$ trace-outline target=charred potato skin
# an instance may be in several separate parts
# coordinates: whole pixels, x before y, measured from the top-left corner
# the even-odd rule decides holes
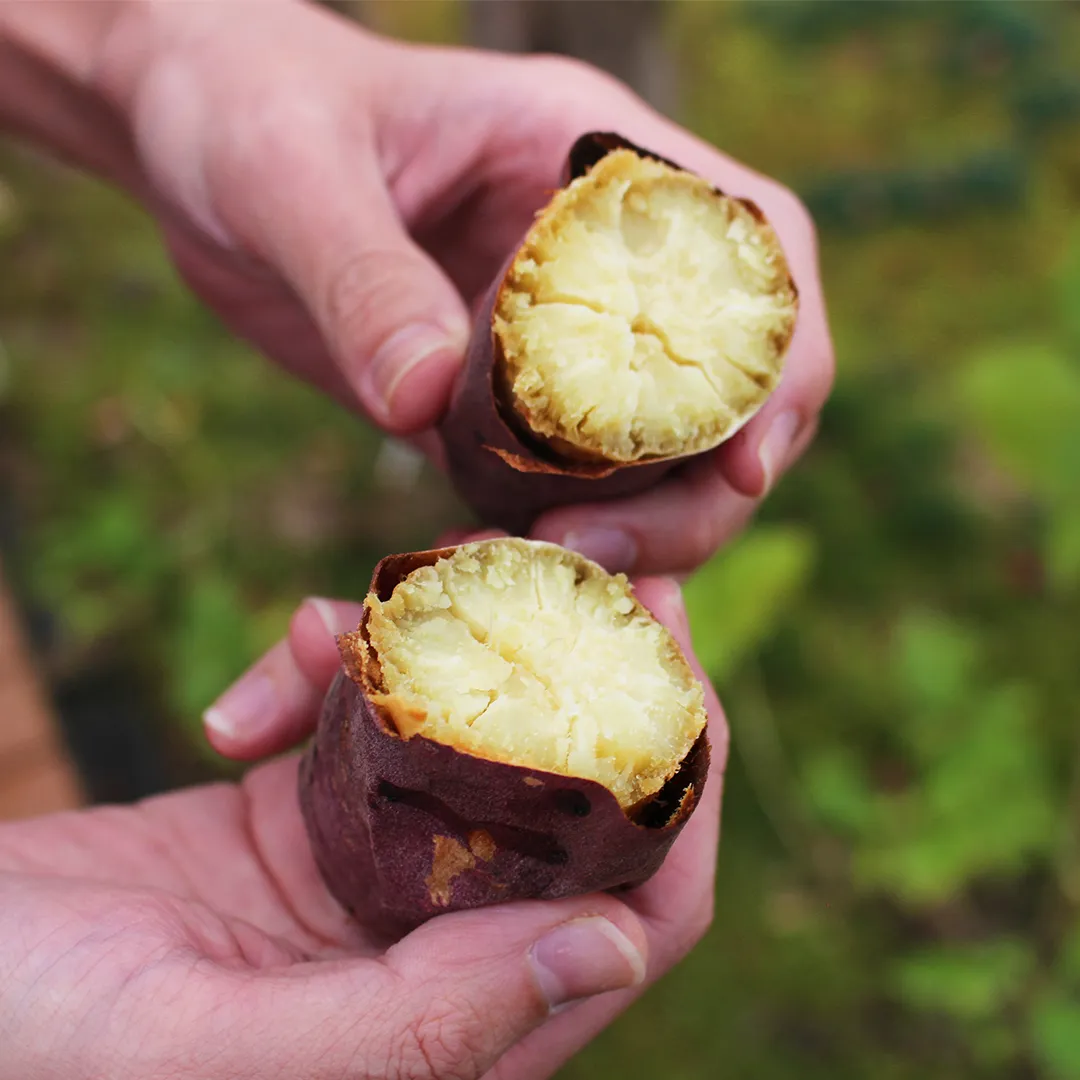
[[[633,495],[651,488],[673,469],[699,453],[621,463],[579,460],[533,434],[509,405],[509,396],[497,376],[504,369],[501,344],[493,328],[493,314],[517,254],[516,249],[501,269],[485,297],[474,323],[465,359],[439,430],[445,451],[448,474],[458,494],[483,524],[524,535],[540,514],[557,506],[608,501]],[[679,170],[683,167],[612,132],[587,132],[571,148],[564,171],[564,185],[582,176],[614,149],[628,149]],[[766,217],[753,201],[736,199],[761,223]],[[788,283],[797,300],[797,289],[789,273]]]
[[[318,869],[333,897],[372,933],[392,940],[444,912],[475,908],[516,899],[551,899],[641,884],[655,873],[699,801],[708,770],[710,748],[704,731],[675,774],[657,794],[626,813],[610,791],[598,783],[472,756],[418,735],[402,739],[387,713],[370,699],[377,690],[378,660],[366,640],[366,615],[357,631],[338,639],[344,663],[325,699],[316,734],[302,760],[299,781],[301,810]],[[452,548],[385,558],[376,569],[371,590],[385,601],[408,572],[453,554]]]

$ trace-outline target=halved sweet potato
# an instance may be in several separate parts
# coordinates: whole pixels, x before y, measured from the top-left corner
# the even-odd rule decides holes
[[[591,132],[574,144],[568,164],[568,182],[545,206],[491,288],[477,320],[466,362],[441,429],[453,481],[483,522],[521,533],[541,511],[555,505],[620,497],[650,486],[678,461],[714,448],[746,424],[777,385],[797,318],[797,293],[776,234],[754,203],[725,195],[701,178],[615,135]]]
[[[390,937],[402,933],[441,912],[524,898],[553,898],[641,883],[654,873],[700,797],[709,759],[703,691],[671,635],[636,600],[626,580],[557,545],[508,538],[386,558],[376,569],[361,625],[338,640],[344,665],[326,699],[316,735],[301,768],[301,805],[318,866],[334,896],[367,926]]]

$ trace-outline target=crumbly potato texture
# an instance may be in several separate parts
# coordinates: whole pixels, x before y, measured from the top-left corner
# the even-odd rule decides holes
[[[780,245],[771,227],[739,201],[720,194],[705,179],[622,148],[607,155],[588,172],[559,192],[539,215],[503,283],[494,311],[494,328],[500,347],[498,379],[511,408],[535,435],[570,457],[623,463],[703,452],[732,435],[761,405],[778,382],[796,319],[797,298]]]
[[[671,634],[638,603],[624,575],[608,575],[602,568],[556,545],[509,538],[461,545],[450,556],[408,574],[385,602],[369,595],[367,637],[381,667],[381,691],[371,698],[388,713],[402,737],[419,735],[473,755],[562,775],[594,780],[608,788],[626,809],[657,792],[676,771],[706,725],[703,690]]]

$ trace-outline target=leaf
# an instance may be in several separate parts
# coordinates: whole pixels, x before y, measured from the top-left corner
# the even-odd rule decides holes
[[[720,553],[702,568],[686,587],[686,602],[697,653],[705,670],[718,682],[729,677],[743,659],[761,645],[775,629],[794,596],[807,579],[812,565],[814,552],[812,538],[801,529],[774,527],[754,530]]]
[[[141,492],[129,490],[108,491],[44,531],[32,572],[41,595],[61,613],[65,626],[75,639],[85,643],[115,630],[147,602],[148,596],[166,580],[171,560]]]
[[[214,575],[199,580],[184,601],[172,637],[168,685],[173,706],[184,718],[197,718],[255,658],[257,650],[254,640],[253,622],[237,586],[230,580]]]
[[[1060,507],[1049,519],[1046,540],[1046,558],[1050,581],[1060,590],[1072,589],[1080,583],[1080,500],[1076,506]]]
[[[1056,958],[1055,969],[1073,987],[1080,990],[1080,922],[1076,923],[1062,942]]]
[[[901,692],[915,711],[934,713],[963,704],[971,692],[974,670],[979,658],[978,638],[968,629],[938,613],[912,610],[902,616],[894,630],[894,668]]]
[[[1056,349],[1038,343],[996,347],[975,356],[961,372],[957,385],[961,407],[993,456],[1037,494],[1054,501],[1076,502],[1076,478],[1080,469],[1080,367]]]
[[[1041,997],[1034,1005],[1030,1017],[1030,1034],[1034,1055],[1049,1080],[1080,1080],[1080,1002],[1059,992],[1051,992]]]
[[[883,889],[912,905],[943,902],[981,874],[1020,872],[1033,857],[1048,851],[1054,841],[1058,818],[1050,796],[1052,790],[1045,749],[1028,721],[1038,702],[1030,687],[1018,685],[999,688],[967,706],[963,723],[955,718],[942,722],[955,725],[947,745],[924,766],[918,778],[902,794],[881,795],[877,809],[878,830],[856,854],[856,875],[863,888]]]
[[[1080,472],[1080,365],[1065,354],[1046,346],[1024,345],[994,350],[976,357],[963,373],[958,383],[963,406],[993,457],[1048,505],[1044,550],[1050,578],[1058,589],[1070,589],[1080,582],[1080,491],[1075,478]],[[1068,271],[1077,275],[1076,302],[1080,306],[1080,269],[1073,268]],[[1080,267],[1080,240],[1072,260]]]
[[[872,824],[875,808],[874,800],[865,769],[857,757],[842,747],[831,746],[815,755],[804,769],[802,784],[804,794],[810,806],[825,824],[839,831],[855,834],[863,832]]]
[[[1074,228],[1071,240],[1065,260],[1058,274],[1059,304],[1065,331],[1072,346],[1080,350],[1080,228]]]
[[[895,964],[889,980],[895,993],[910,1006],[917,1009],[940,1011],[962,1020],[986,1020],[998,1015],[1004,1007],[1021,995],[1026,980],[1036,964],[1033,949],[1025,942],[1003,939],[975,945],[934,948],[906,957]]]

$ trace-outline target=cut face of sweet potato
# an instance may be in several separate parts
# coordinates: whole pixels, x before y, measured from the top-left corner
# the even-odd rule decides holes
[[[775,232],[753,202],[717,191],[709,182],[613,133],[589,132],[577,140],[568,155],[566,186],[556,192],[498,273],[478,311],[464,365],[439,428],[452,484],[483,524],[525,534],[541,513],[554,507],[624,498],[649,489],[681,462],[730,438],[756,413],[779,382],[797,318],[798,294]]]
[[[668,631],[637,603],[625,577],[606,575],[595,566],[554,545],[509,540],[460,546],[450,557],[413,571],[396,587],[389,601],[369,598],[368,639],[379,659],[383,691],[372,698],[387,711],[403,737],[418,734],[473,755],[601,782],[626,808],[657,792],[675,772],[705,725],[703,693]]]
[[[317,866],[333,896],[372,933],[394,938],[437,914],[522,898],[551,899],[639,884],[653,875],[700,800],[710,763],[702,690],[673,638],[638,604],[624,577],[608,575],[599,566],[554,545],[511,538],[385,558],[376,569],[361,625],[338,639],[343,666],[326,697],[314,740],[303,757],[300,776],[300,805]]]
[[[797,301],[783,254],[772,228],[742,202],[719,193],[704,179],[624,147],[613,151],[555,195],[529,231],[502,284],[494,309],[494,331],[501,346],[496,382],[527,429],[567,457],[621,463],[702,452],[725,440],[758,409],[779,380],[783,358],[794,329]]]

